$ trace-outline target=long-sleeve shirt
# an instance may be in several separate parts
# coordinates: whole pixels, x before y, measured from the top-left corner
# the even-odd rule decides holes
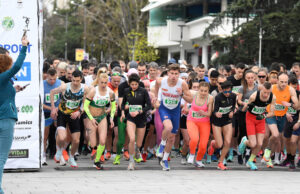
[[[4,72],[0,73],[0,119],[13,119],[17,120],[18,119],[17,115],[17,111],[15,103],[15,98],[16,92],[11,81],[10,82],[11,79],[21,68],[26,56],[27,47],[23,46],[17,59],[15,63],[12,68]]]
[[[236,94],[232,93],[227,98],[223,93],[219,93],[215,98],[214,104],[214,108],[213,113],[220,112],[222,113],[222,118],[228,118],[230,112],[234,112],[235,107],[236,103]]]
[[[142,111],[143,111],[142,115],[146,115],[146,112],[150,110],[151,108],[151,103],[149,95],[146,89],[143,88],[139,86],[138,89],[133,92],[131,88],[126,88],[124,94],[122,104],[122,110],[125,110],[125,106],[126,104],[130,106],[135,105],[139,105],[142,107]]]

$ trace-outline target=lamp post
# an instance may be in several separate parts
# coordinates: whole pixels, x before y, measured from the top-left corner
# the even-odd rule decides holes
[[[180,38],[180,60],[184,60],[184,56],[183,45],[183,28],[187,25],[183,24],[182,25],[178,25],[178,28],[179,26],[181,31]]]
[[[262,25],[262,17],[264,10],[265,9],[256,9],[255,12],[259,13],[260,24],[259,37],[259,59],[258,64],[260,69],[262,66],[262,40],[263,36]]]
[[[84,50],[86,53],[86,44],[87,28],[87,23],[86,21],[87,11],[86,7],[83,5],[85,1],[86,0],[82,0],[82,4],[81,4],[76,3],[72,0],[70,3],[77,6],[82,7],[84,10],[84,34],[83,38],[84,42]]]
[[[53,14],[58,16],[65,17],[65,33],[66,37],[65,44],[65,60],[69,59],[68,58],[68,53],[67,55],[68,51],[68,43],[67,39],[68,27],[68,14],[64,15],[60,14],[58,14],[56,10],[53,12]]]

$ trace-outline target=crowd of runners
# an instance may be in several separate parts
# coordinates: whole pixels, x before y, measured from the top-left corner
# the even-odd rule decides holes
[[[77,169],[78,154],[90,155],[92,165],[97,169],[102,169],[106,160],[113,160],[113,165],[119,165],[122,157],[128,160],[128,170],[134,170],[136,164],[158,157],[163,170],[170,170],[171,155],[182,156],[181,165],[194,165],[200,168],[215,161],[219,170],[228,170],[227,163],[233,162],[235,156],[240,165],[245,165],[252,170],[257,170],[256,163],[261,162],[272,169],[274,165],[287,166],[292,169],[300,165],[295,155],[299,149],[298,138],[300,134],[299,99],[300,63],[294,63],[291,69],[287,70],[284,64],[274,63],[267,69],[240,63],[207,69],[202,63],[194,67],[184,62],[171,59],[167,65],[159,66],[156,62],[145,63],[114,61],[109,64],[83,61],[77,66],[57,59],[50,62],[46,61],[43,68],[44,90],[44,100],[43,107],[45,119],[44,146],[42,164],[47,165],[47,155],[59,165],[68,165]]]

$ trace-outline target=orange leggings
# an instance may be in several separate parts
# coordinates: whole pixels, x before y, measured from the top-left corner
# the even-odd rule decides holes
[[[187,128],[189,135],[190,139],[189,146],[190,150],[190,154],[195,155],[197,144],[198,146],[198,151],[196,160],[198,161],[202,160],[203,157],[206,151],[209,138],[210,134],[210,131],[211,127],[210,122],[195,122],[187,120]],[[198,143],[199,141],[199,145]]]

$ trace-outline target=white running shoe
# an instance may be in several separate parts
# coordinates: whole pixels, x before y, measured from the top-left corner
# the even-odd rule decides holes
[[[280,161],[278,160],[274,160],[273,163],[275,165],[280,165]]]
[[[77,152],[79,151],[75,152],[74,156],[78,156],[76,157],[80,156],[79,152]]]
[[[206,166],[201,162],[203,161],[196,161],[195,164],[196,167],[200,168],[204,168]]]
[[[194,159],[195,155],[189,155],[187,162],[189,164],[194,164]]]
[[[187,161],[186,157],[182,157],[181,162],[182,165],[186,165],[187,163]]]
[[[130,161],[128,166],[128,170],[135,170],[135,162],[134,161]]]
[[[42,166],[47,166],[48,165],[46,160],[46,156],[44,154],[41,159],[41,162]]]
[[[71,157],[70,155],[69,160],[70,161],[68,161],[71,167],[74,168],[78,168],[78,166],[74,158],[75,157]]]
[[[265,162],[264,158],[262,158],[261,161],[262,164],[266,164],[266,160]]]
[[[66,166],[66,162],[64,158],[65,157],[60,157],[60,166]]]

